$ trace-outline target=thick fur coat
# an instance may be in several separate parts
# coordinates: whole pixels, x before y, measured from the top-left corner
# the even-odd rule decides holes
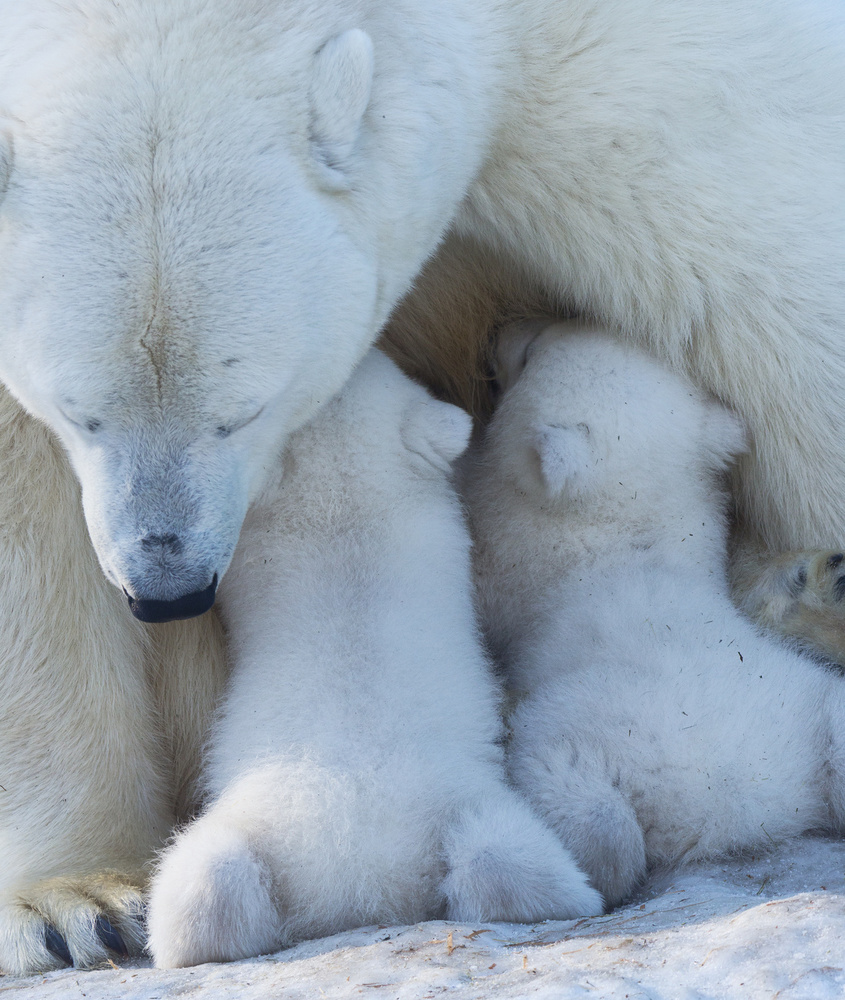
[[[650,868],[752,848],[811,829],[840,830],[845,819],[845,688],[841,677],[762,633],[729,600],[725,470],[746,445],[740,422],[723,407],[647,356],[599,331],[572,324],[522,327],[503,335],[501,378],[506,391],[484,436],[464,465],[464,493],[471,515],[482,621],[518,704],[510,716],[509,770],[516,784],[556,830],[611,906],[629,895]]]
[[[845,19],[836,0],[756,0],[702,4],[694,0],[390,2],[379,0],[72,0],[0,1],[0,378],[10,393],[2,401],[0,506],[12,514],[0,541],[4,631],[0,651],[0,785],[0,836],[11,845],[0,881],[0,967],[13,972],[100,960],[122,938],[134,950],[140,931],[132,910],[99,893],[105,874],[131,898],[162,836],[188,807],[201,731],[223,671],[221,635],[210,615],[198,627],[155,624],[208,609],[232,557],[243,518],[273,472],[285,440],[335,394],[392,316],[386,342],[401,362],[454,399],[469,398],[481,381],[483,343],[498,306],[533,304],[596,317],[716,394],[745,419],[752,444],[737,466],[735,494],[744,531],[779,547],[839,544],[845,522],[843,280]],[[127,622],[123,591],[148,631]],[[112,809],[115,787],[127,801]]]
[[[472,604],[468,533],[449,477],[449,464],[466,446],[471,423],[463,410],[434,400],[374,349],[339,396],[309,425],[292,436],[284,453],[280,483],[264,491],[248,517],[220,597],[231,645],[232,675],[214,733],[206,778],[211,804],[165,854],[152,889],[149,918],[151,951],[159,965],[176,966],[237,958],[275,950],[291,941],[373,923],[410,923],[437,916],[460,920],[567,918],[601,912],[601,900],[564,849],[504,780],[498,690],[481,647]]]

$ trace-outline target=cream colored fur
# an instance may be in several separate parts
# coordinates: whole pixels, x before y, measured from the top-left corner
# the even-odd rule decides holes
[[[796,640],[806,652],[845,669],[845,557],[840,551],[814,550],[773,554],[762,546],[741,544],[733,552],[730,569],[733,596],[740,607],[757,623],[775,633]]]
[[[63,964],[44,947],[46,924],[63,935],[73,959],[81,966],[103,961],[109,953],[95,931],[94,918],[106,913],[130,949],[138,950],[144,939],[140,893],[150,856],[167,836],[176,817],[194,798],[200,749],[224,666],[215,622],[184,622],[145,630],[126,613],[125,600],[98,571],[82,518],[78,489],[53,438],[4,392],[0,393],[0,519],[6,571],[0,574],[0,603],[6,625],[0,650],[3,698],[0,702],[0,839],[4,860],[0,877],[0,966],[13,973]]]

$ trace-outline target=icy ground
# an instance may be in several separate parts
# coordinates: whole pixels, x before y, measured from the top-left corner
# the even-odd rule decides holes
[[[572,998],[678,1000],[758,1000],[825,1000],[845,997],[845,843],[825,838],[806,838],[778,846],[764,856],[692,867],[655,882],[639,900],[605,917],[534,925],[425,923],[410,927],[366,928],[299,945],[276,955],[225,965],[207,965],[187,970],[158,971],[145,962],[124,963],[120,968],[82,973],[74,970],[23,979],[0,977],[1,998],[126,1000],[345,1000],[351,998],[434,1000],[441,997],[459,1000],[568,1000]]]

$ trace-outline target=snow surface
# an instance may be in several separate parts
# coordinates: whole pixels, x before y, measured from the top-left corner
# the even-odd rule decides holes
[[[337,1000],[362,997],[377,1000],[433,1000],[442,996],[464,1000],[567,1000],[571,998],[677,1000],[743,999],[822,1000],[845,997],[845,843],[827,838],[808,837],[776,846],[765,856],[698,865],[655,879],[639,899],[605,917],[530,925],[498,924],[463,925],[437,921],[399,928],[365,928],[298,945],[275,955],[229,964],[212,964],[185,970],[154,970],[144,960],[92,972],[65,971],[27,978],[0,977],[0,994],[5,997],[105,1000],[170,1000],[177,997],[193,1000]]]

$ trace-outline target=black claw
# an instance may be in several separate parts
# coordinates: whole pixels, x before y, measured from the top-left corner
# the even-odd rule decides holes
[[[46,925],[45,932],[45,944],[48,951],[66,964],[72,966],[73,960],[65,940],[62,936],[55,928],[50,925]]]
[[[805,567],[800,567],[798,571],[795,575],[788,579],[787,584],[787,589],[790,597],[794,598],[798,598],[805,588],[807,583],[807,573]]]
[[[845,554],[841,553],[837,553],[832,555],[828,558],[827,563],[828,568],[833,569],[837,567],[845,558]]]
[[[106,916],[102,914],[95,919],[95,929],[102,943],[110,950],[123,957],[128,957],[129,953],[127,948],[121,936],[114,928]]]

